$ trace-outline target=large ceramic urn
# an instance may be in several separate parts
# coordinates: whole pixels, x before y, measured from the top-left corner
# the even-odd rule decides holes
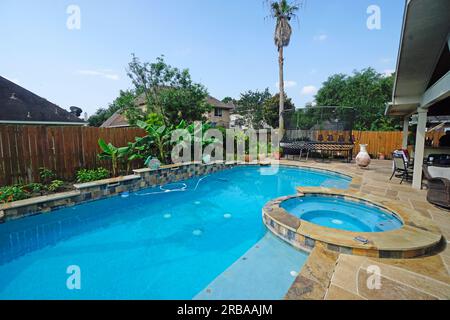
[[[368,167],[371,161],[370,155],[368,154],[367,149],[367,144],[361,144],[360,147],[360,151],[356,157],[356,163],[359,167],[364,168]]]

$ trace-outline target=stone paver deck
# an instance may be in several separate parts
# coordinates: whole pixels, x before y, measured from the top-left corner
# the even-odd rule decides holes
[[[409,183],[400,184],[400,180],[395,178],[389,182],[393,162],[374,160],[368,169],[358,169],[356,165],[337,162],[325,163],[313,161],[301,162],[300,165],[336,171],[350,174],[357,177],[358,183],[350,185],[350,189],[369,200],[380,201],[387,199],[396,201],[405,210],[417,211],[422,215],[433,220],[440,230],[445,239],[440,250],[428,256],[410,259],[386,259],[344,254],[330,251],[322,246],[315,247],[296,280],[286,295],[286,299],[329,299],[333,300],[347,299],[450,299],[450,250],[447,244],[450,237],[450,212],[430,204],[426,200],[426,190],[414,190]],[[374,284],[373,273],[380,271],[381,278],[379,289],[369,289],[368,282]],[[299,162],[283,160],[281,164],[290,164],[299,165]]]

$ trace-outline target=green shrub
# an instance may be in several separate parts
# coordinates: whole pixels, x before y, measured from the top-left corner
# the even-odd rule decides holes
[[[56,178],[56,173],[55,173],[51,170],[44,167],[40,167],[42,168],[39,168],[39,174],[42,182],[45,183],[49,183]]]
[[[64,182],[60,180],[54,180],[48,185],[46,186],[47,190],[51,192],[55,192],[59,190],[64,184]]]
[[[29,194],[22,188],[24,187],[19,186],[15,185],[17,186],[10,186],[0,187],[0,203],[4,203],[16,201],[25,199],[29,197]]]
[[[108,170],[104,168],[98,168],[96,169],[90,169],[92,170],[87,169],[83,169],[79,170],[76,174],[78,184],[79,183],[83,183],[100,180],[108,178],[110,174]]]
[[[44,185],[43,185],[40,183],[32,183],[25,185],[21,188],[25,191],[31,193],[38,193],[45,189]]]

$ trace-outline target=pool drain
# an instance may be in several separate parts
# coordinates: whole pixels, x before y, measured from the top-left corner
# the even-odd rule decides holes
[[[195,230],[191,233],[195,236],[201,236],[203,232],[202,230],[198,229]]]
[[[233,216],[231,214],[227,213],[225,214],[224,215],[225,220],[226,219],[229,219]]]

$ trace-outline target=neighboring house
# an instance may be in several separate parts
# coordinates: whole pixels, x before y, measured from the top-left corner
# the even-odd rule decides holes
[[[211,123],[221,127],[230,128],[231,119],[230,117],[231,113],[235,108],[233,104],[229,103],[224,103],[213,97],[209,96],[208,95],[207,102],[214,107],[206,116]]]
[[[234,105],[224,103],[213,97],[207,96],[207,102],[214,107],[209,113],[208,112],[205,116],[210,123],[217,126],[221,126],[226,128],[230,128],[230,114],[234,109]],[[125,116],[120,113],[120,111],[118,111],[103,123],[101,127],[126,127],[130,126]],[[136,105],[144,111],[145,111],[147,105],[146,100],[144,95],[140,95],[135,101]]]
[[[403,118],[403,140],[402,147],[406,150],[408,143],[409,124],[411,116],[417,114],[417,121],[416,140],[414,148],[414,164],[413,187],[420,190],[422,183],[422,169],[425,147],[425,136],[427,128],[428,117],[450,115],[450,41],[449,37],[450,25],[450,0],[407,0],[406,5],[401,40],[397,64],[392,102],[386,107],[386,115]]]
[[[0,125],[5,124],[53,125],[85,125],[86,123],[75,114],[63,109],[41,97],[0,76]]]

